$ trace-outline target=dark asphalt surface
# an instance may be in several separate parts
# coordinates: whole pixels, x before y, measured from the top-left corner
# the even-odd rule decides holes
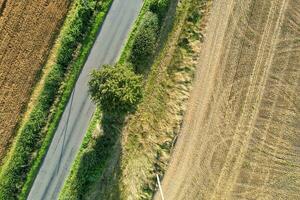
[[[139,12],[142,5],[142,0],[115,0],[106,18],[97,38],[74,89],[72,95],[64,112],[52,142],[48,151],[28,197],[28,200],[54,200],[58,198],[59,193],[68,174],[73,161],[79,149],[87,129],[90,120],[95,110],[95,106],[91,101],[88,92],[88,87],[89,75],[92,70],[104,64],[111,64],[115,62],[119,55],[126,40],[130,30]]]

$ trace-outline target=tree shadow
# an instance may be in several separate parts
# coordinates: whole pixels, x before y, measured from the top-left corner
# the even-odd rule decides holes
[[[100,124],[101,128],[100,133],[92,138],[88,148],[85,151],[82,156],[76,176],[76,186],[72,186],[75,190],[77,199],[120,199],[120,192],[118,186],[118,180],[120,169],[121,141],[121,133],[125,123],[126,114],[120,113],[103,113]]]

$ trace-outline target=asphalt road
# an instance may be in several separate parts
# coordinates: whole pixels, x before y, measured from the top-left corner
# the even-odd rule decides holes
[[[104,64],[111,64],[115,62],[118,57],[127,38],[129,32],[139,12],[142,5],[142,0],[115,0],[105,20],[83,69],[78,79],[72,95],[64,112],[52,142],[48,151],[28,197],[28,200],[54,200],[58,198],[58,195],[68,174],[73,161],[79,149],[87,129],[90,120],[95,110],[95,106],[91,101],[88,92],[88,84],[90,72],[95,69]]]

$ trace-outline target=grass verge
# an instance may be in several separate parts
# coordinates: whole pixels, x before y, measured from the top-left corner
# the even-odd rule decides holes
[[[161,171],[165,162],[158,162],[167,159],[173,135],[174,117],[178,116],[175,111],[171,117],[168,109],[169,105],[170,91],[173,84],[168,71],[168,66],[172,61],[176,49],[175,46],[180,36],[184,20],[187,14],[187,6],[185,0],[177,9],[172,32],[168,37],[168,41],[166,45],[162,50],[153,65],[145,87],[143,102],[139,106],[137,112],[131,117],[123,131],[121,162],[120,164],[117,185],[122,191],[121,199],[151,199],[155,190],[155,175]],[[167,127],[170,129],[165,133]]]
[[[47,77],[35,104],[27,120],[18,132],[17,137],[1,169],[0,176],[0,200],[19,199],[26,199],[32,184],[42,162],[43,158],[46,153],[55,131],[60,118],[71,94],[73,87],[89,53],[99,29],[113,0],[95,0],[85,3],[80,0],[75,0],[59,35],[60,43],[56,52],[55,60]]]
[[[194,60],[199,56],[202,38],[203,24],[203,17],[206,12],[208,0],[186,0],[177,5],[175,18],[172,30],[168,37],[168,41],[155,61],[146,83],[143,102],[139,106],[137,112],[131,116],[123,131],[121,162],[119,168],[117,185],[122,192],[121,199],[152,199],[154,194],[157,189],[156,180],[156,174],[162,176],[168,164],[170,158],[170,154],[176,140],[176,136],[180,130],[186,103],[189,96],[195,69],[195,64]]]

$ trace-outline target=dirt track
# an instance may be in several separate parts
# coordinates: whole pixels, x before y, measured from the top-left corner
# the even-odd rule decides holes
[[[207,30],[205,43],[200,56],[194,86],[180,136],[176,145],[172,160],[163,181],[164,196],[167,200],[224,199],[300,199],[300,61],[300,0],[215,0]],[[157,194],[156,199],[160,199]]]
[[[19,118],[23,107],[26,106],[37,73],[41,68],[46,58],[52,43],[53,37],[58,29],[61,21],[64,17],[68,9],[69,0],[29,0],[25,1],[13,0],[0,0],[0,161],[3,156],[9,143],[12,138],[14,128]]]

